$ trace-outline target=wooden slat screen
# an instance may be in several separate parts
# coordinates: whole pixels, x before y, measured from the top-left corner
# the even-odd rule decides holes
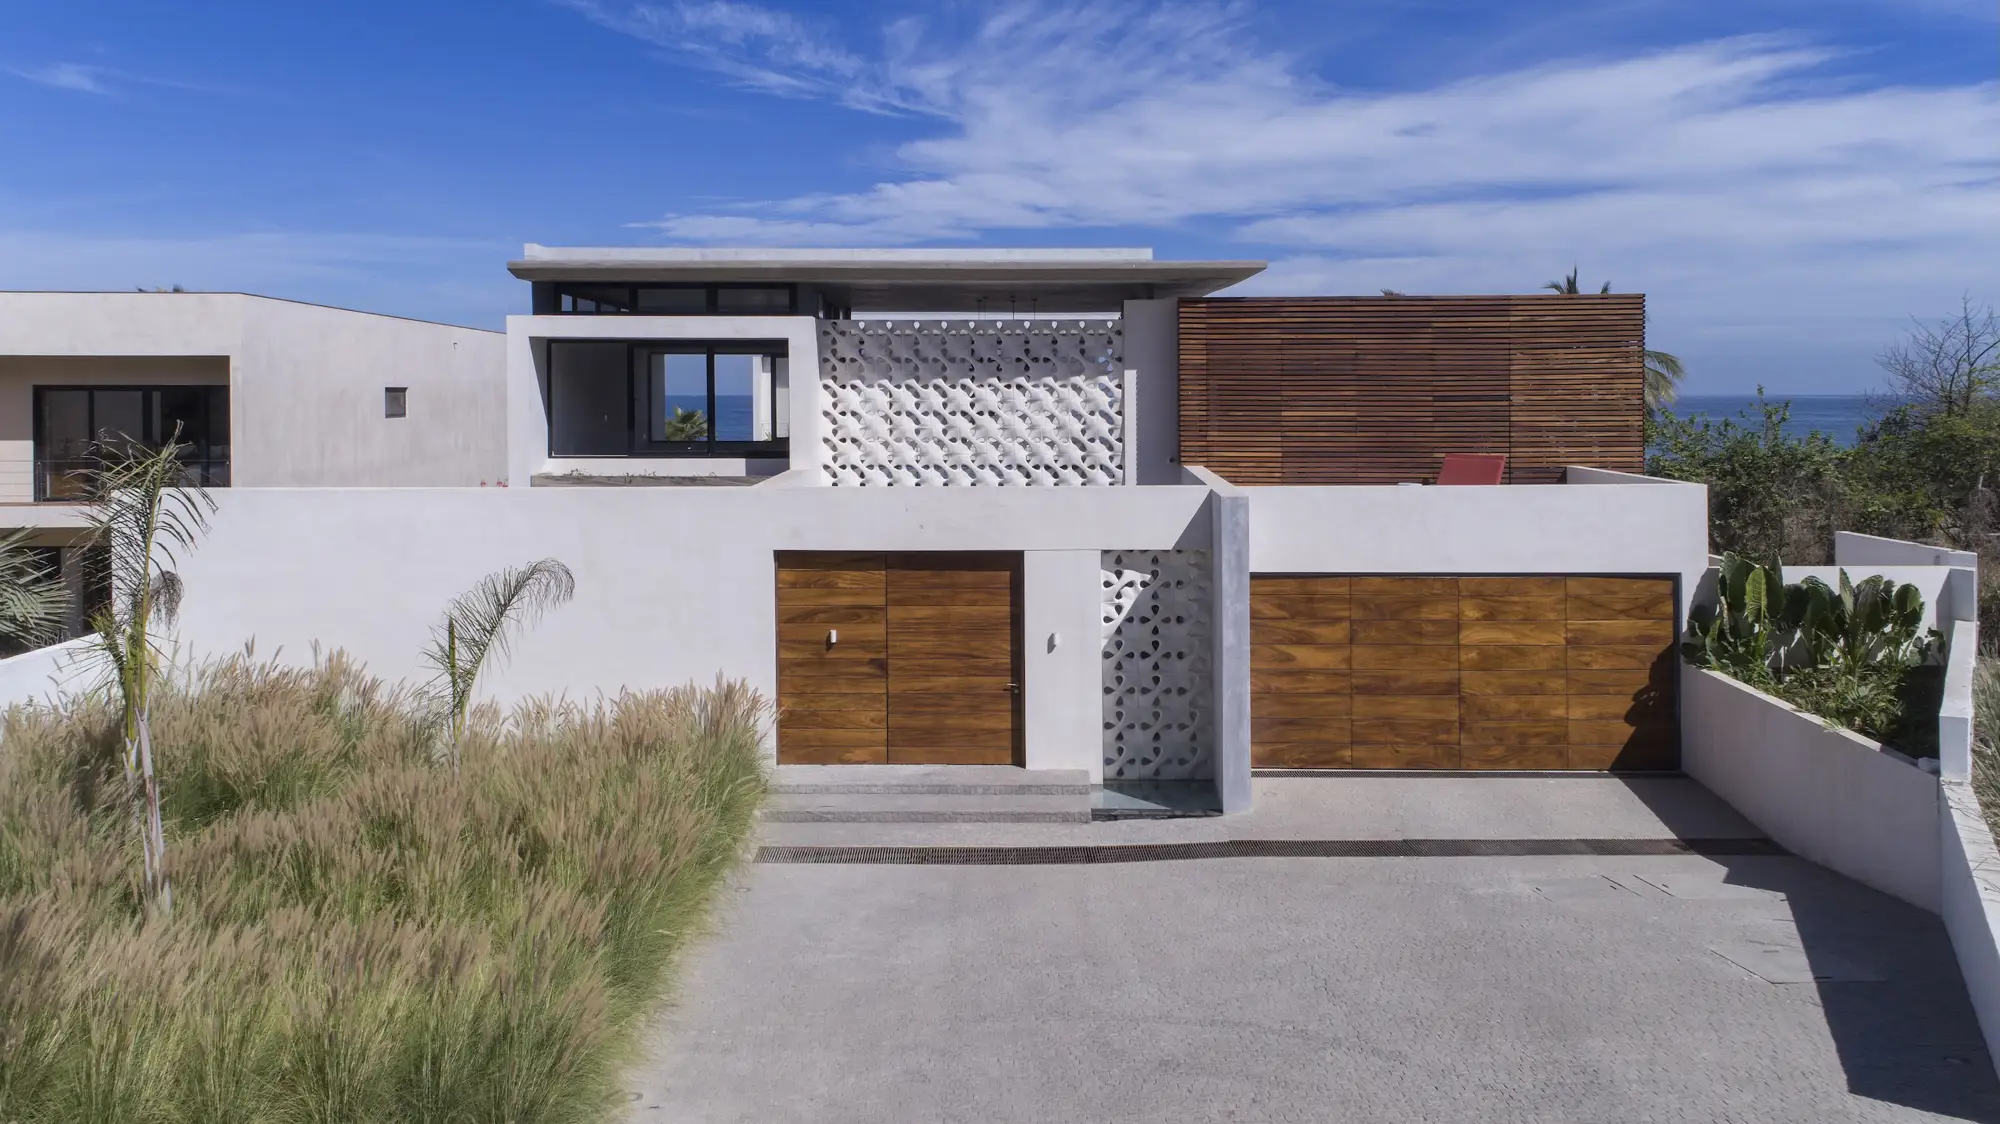
[[[1232,298],[1182,300],[1179,315],[1180,462],[1205,466],[1238,485],[1432,482],[1446,453],[1507,453],[1509,483],[1554,483],[1567,464],[1643,472],[1644,297],[1637,294],[1550,294],[1516,296]]]

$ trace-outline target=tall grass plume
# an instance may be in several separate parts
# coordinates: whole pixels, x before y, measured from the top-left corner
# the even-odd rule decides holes
[[[439,759],[421,698],[383,685],[337,654],[304,669],[236,657],[156,688],[153,722],[176,907],[170,915],[148,914],[122,781],[120,713],[101,700],[8,711],[0,720],[0,1121],[39,1122],[577,1121],[601,1119],[616,1101],[620,1071],[717,881],[740,855],[763,790],[760,743],[768,704],[740,682],[639,692],[588,703],[527,702],[506,715],[490,705],[472,712],[457,770]]]

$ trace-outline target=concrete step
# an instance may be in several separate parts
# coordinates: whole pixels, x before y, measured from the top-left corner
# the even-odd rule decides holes
[[[861,794],[996,796],[1000,795],[1089,796],[1093,788],[1085,770],[1028,770],[1010,766],[864,765],[781,765],[775,769],[770,790],[774,795]]]
[[[761,817],[768,823],[850,823],[883,824],[967,823],[1089,823],[1092,815],[1088,794],[1004,793],[852,792],[823,793],[780,792],[772,796]]]
[[[807,847],[818,848],[885,847],[926,848],[1061,847],[1137,844],[1219,842],[1229,837],[1220,818],[1197,820],[1138,820],[1048,823],[962,822],[870,823],[836,822],[765,822],[758,827],[757,842],[762,847]]]

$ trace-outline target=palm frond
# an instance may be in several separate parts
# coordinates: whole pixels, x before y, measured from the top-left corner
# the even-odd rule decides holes
[[[1567,295],[1579,295],[1578,279],[1579,269],[1573,266],[1571,273],[1564,279],[1545,283],[1541,288],[1557,293]]]
[[[1678,393],[1678,387],[1685,375],[1684,365],[1677,356],[1661,351],[1647,350],[1642,353],[1645,374],[1644,391],[1646,405],[1653,410],[1674,401]]]
[[[31,531],[24,529],[0,537],[0,640],[26,645],[39,644],[58,637],[67,621],[73,602],[70,592],[58,576],[50,573],[26,543]]]
[[[554,607],[567,602],[574,594],[574,574],[555,558],[545,558],[523,567],[510,567],[488,575],[447,605],[444,618],[433,630],[432,639],[424,654],[424,661],[436,670],[446,696],[438,700],[456,735],[465,718],[479,673],[490,659],[504,660],[510,653],[514,635]]]

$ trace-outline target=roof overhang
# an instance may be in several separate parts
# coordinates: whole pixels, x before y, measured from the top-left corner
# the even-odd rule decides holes
[[[523,258],[509,263],[510,273],[523,280],[613,283],[797,283],[818,286],[828,298],[859,311],[1050,311],[1116,311],[1124,300],[1205,296],[1259,274],[1267,264],[1261,261],[1158,261],[1146,250],[770,250],[651,248],[558,248],[529,245]]]

